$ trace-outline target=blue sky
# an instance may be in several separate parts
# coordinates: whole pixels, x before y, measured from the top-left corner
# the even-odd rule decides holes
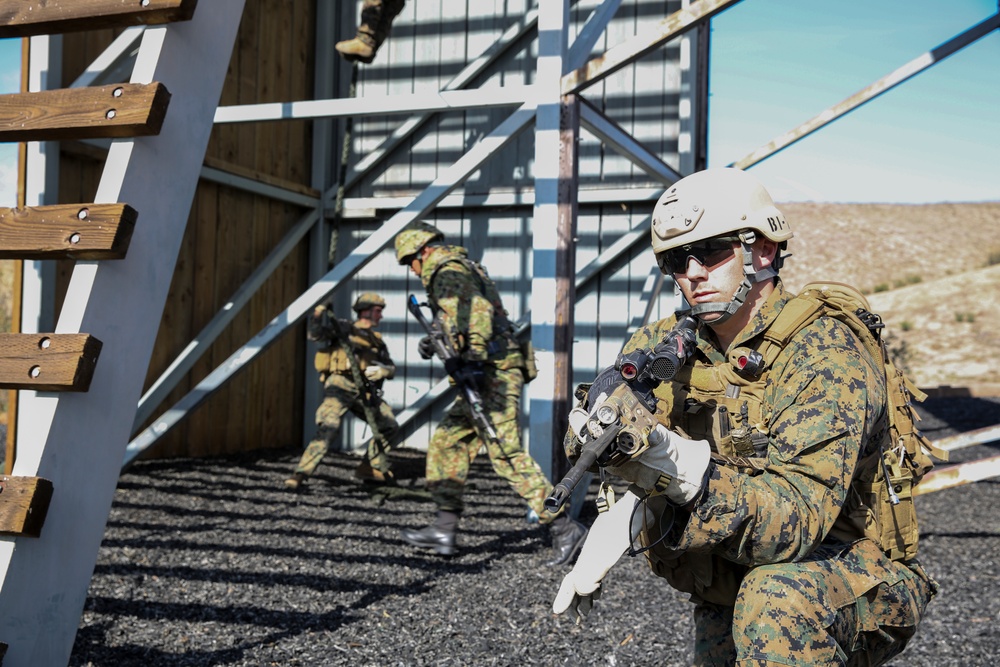
[[[812,0],[745,0],[713,20],[709,146],[709,166],[725,166],[802,123],[901,66],[997,12],[997,0],[841,0],[835,3]],[[915,202],[1000,200],[1000,33],[995,32],[805,139],[751,168],[778,201]],[[0,93],[17,91],[19,85],[20,39],[0,40]],[[0,206],[14,205],[16,145],[0,143]]]
[[[745,0],[713,20],[709,145],[709,166],[724,166],[741,158],[997,12],[998,0]],[[994,32],[752,168],[777,200],[880,202],[1000,201],[1000,33]]]

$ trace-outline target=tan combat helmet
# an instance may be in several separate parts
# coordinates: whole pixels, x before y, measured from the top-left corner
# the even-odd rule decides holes
[[[371,308],[378,306],[384,308],[386,304],[385,300],[378,294],[370,292],[366,292],[359,295],[355,301],[353,309],[356,313],[360,313]]]
[[[730,304],[700,304],[691,309],[691,315],[719,312],[723,315],[715,322],[721,322],[730,317],[740,308],[753,284],[774,278],[783,260],[779,252],[793,235],[792,230],[766,190],[755,178],[741,170],[733,168],[716,168],[697,172],[678,181],[661,196],[653,211],[651,228],[652,246],[662,272],[670,273],[663,258],[666,251],[693,245],[712,238],[728,235],[739,239],[742,245],[743,282]],[[772,267],[757,271],[753,269],[751,247],[757,238],[757,233],[779,244],[779,250]]]
[[[410,224],[396,235],[395,241],[396,259],[402,265],[408,264],[410,259],[420,251],[428,242],[444,239],[443,233],[435,227],[426,223],[418,221]]]

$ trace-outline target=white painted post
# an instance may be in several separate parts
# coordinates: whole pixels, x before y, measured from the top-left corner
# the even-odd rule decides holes
[[[172,95],[160,135],[112,143],[96,198],[98,202],[127,202],[140,212],[126,259],[115,261],[77,263],[55,331],[90,333],[104,343],[89,392],[80,394],[39,393],[28,414],[19,415],[18,455],[13,475],[44,477],[53,483],[53,497],[39,538],[0,538],[0,640],[10,645],[4,660],[7,665],[60,665],[68,662],[116,486],[122,460],[179,249],[244,4],[243,0],[219,0],[201,5],[192,20],[145,30],[132,82],[161,81]]]

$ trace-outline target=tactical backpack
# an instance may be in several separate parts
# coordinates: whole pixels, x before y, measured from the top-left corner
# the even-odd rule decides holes
[[[764,336],[765,342],[757,349],[769,365],[795,334],[820,316],[833,317],[849,327],[876,362],[883,366],[886,386],[886,423],[879,433],[878,446],[860,462],[842,513],[859,532],[877,543],[892,560],[907,561],[916,556],[918,539],[917,521],[912,492],[914,487],[933,466],[930,456],[945,461],[948,454],[936,448],[917,430],[915,422],[919,420],[910,400],[922,401],[927,397],[900,370],[890,357],[881,335],[883,325],[879,316],[872,313],[866,298],[855,287],[836,282],[815,282],[807,284],[799,295],[788,301]]]

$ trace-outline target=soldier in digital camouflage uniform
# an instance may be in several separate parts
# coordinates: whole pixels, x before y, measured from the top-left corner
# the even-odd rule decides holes
[[[860,483],[877,477],[887,432],[887,384],[883,367],[843,322],[821,315],[775,348],[774,362],[756,375],[741,368],[752,351],[763,349],[793,299],[776,276],[791,229],[762,186],[737,169],[712,169],[681,179],[661,197],[653,212],[652,243],[662,272],[672,274],[699,325],[694,357],[672,380],[655,388],[658,422],[646,452],[609,471],[633,483],[622,499],[598,517],[572,572],[565,578],[553,604],[554,613],[573,612],[581,621],[599,594],[602,579],[624,552],[643,544],[652,570],[694,601],[695,665],[877,665],[900,653],[911,637],[936,587],[916,560],[916,515],[905,554],[880,542],[868,499],[884,490]],[[638,330],[623,351],[652,348],[677,322],[674,316]],[[567,435],[568,448],[578,448],[579,429]]]
[[[394,19],[402,10],[404,6],[404,0],[364,0],[362,5],[361,20],[354,38],[338,42],[334,47],[346,61],[369,64],[373,61],[378,50],[387,37]]]
[[[355,472],[355,476],[363,481],[377,483],[392,482],[392,476],[387,449],[399,428],[391,408],[380,396],[381,384],[395,375],[395,367],[380,334],[374,330],[381,320],[386,301],[375,293],[363,293],[356,299],[353,308],[357,315],[356,322],[340,321],[340,329],[350,340],[350,350],[345,348],[328,322],[324,323],[327,306],[316,306],[307,323],[307,336],[322,345],[316,356],[315,364],[324,388],[324,398],[316,413],[317,432],[315,438],[309,443],[292,476],[284,484],[291,490],[297,490],[315,470],[336,436],[343,417],[348,411],[367,421],[369,412],[375,422],[374,427],[385,441],[380,443],[373,438],[367,452]],[[355,382],[348,354],[353,355],[371,390],[361,387]]]
[[[434,523],[422,529],[405,529],[402,534],[405,541],[416,546],[433,549],[440,555],[454,554],[457,525],[464,507],[463,493],[470,465],[484,443],[495,472],[505,479],[539,517],[542,524],[550,527],[555,556],[545,564],[556,565],[572,561],[586,537],[586,528],[562,512],[555,514],[543,511],[544,501],[553,488],[535,460],[521,448],[519,413],[526,363],[494,283],[477,264],[469,260],[465,248],[443,244],[443,234],[430,224],[415,223],[398,234],[395,243],[397,259],[421,278],[436,318],[464,363],[474,369],[481,378],[480,391],[486,414],[497,433],[499,443],[482,440],[473,426],[464,397],[459,397],[431,436],[426,461],[426,483],[438,510]],[[420,346],[421,356],[428,359],[434,355],[430,339],[423,339]]]

